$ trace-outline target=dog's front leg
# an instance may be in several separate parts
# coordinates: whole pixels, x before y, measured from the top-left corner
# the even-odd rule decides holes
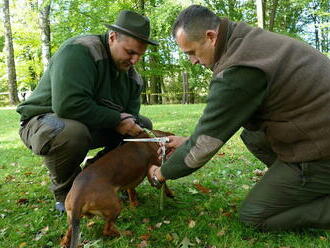
[[[137,199],[137,194],[135,189],[133,188],[129,188],[131,189],[127,189],[128,194],[129,196],[130,206],[132,207],[136,207],[140,204],[139,203]]]

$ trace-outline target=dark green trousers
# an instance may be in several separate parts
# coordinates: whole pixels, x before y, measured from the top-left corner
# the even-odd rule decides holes
[[[242,204],[240,211],[240,219],[246,224],[255,226],[265,231],[275,231],[299,229],[309,227],[326,229],[330,228],[330,160],[325,160],[295,163],[287,163],[276,159],[276,155],[271,149],[262,132],[253,132],[244,130],[240,136],[248,148],[253,153],[270,168],[260,181],[252,189]]]
[[[44,162],[49,171],[52,185],[51,187],[57,201],[64,201],[67,194],[70,189],[74,179],[81,170],[80,164],[82,163],[89,150],[101,147],[105,147],[110,151],[122,143],[123,136],[111,129],[96,129],[90,130],[82,123],[74,120],[59,118],[55,114],[51,113],[34,117],[27,122],[22,124],[19,133],[24,144],[36,154],[44,157]],[[139,120],[142,126],[152,130],[152,122],[147,118],[141,116]]]

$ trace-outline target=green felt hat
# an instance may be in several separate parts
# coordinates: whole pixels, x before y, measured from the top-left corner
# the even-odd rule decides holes
[[[149,37],[150,33],[150,23],[148,18],[132,11],[124,10],[122,11],[121,11],[117,19],[115,24],[109,25],[110,24],[105,24],[105,26],[112,30],[119,32],[138,39],[144,42],[148,43],[152,45],[158,45],[158,42],[150,39]]]

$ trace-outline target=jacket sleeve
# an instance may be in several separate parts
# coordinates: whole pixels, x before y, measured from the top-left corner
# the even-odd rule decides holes
[[[81,45],[76,44],[74,45],[69,45],[60,52],[53,60],[50,69],[50,76],[52,87],[52,101],[53,111],[60,117],[73,119],[81,122],[92,128],[114,128],[120,121],[120,114],[119,112],[97,104],[93,98],[94,92],[97,86],[97,76],[98,74],[96,64],[88,49]]]
[[[264,98],[267,85],[265,74],[258,69],[245,67],[232,67],[220,73],[211,83],[206,107],[193,133],[187,141],[175,151],[169,159],[161,168],[162,175],[167,179],[176,179],[190,174],[200,168],[210,160],[226,142],[253,114],[260,106]]]

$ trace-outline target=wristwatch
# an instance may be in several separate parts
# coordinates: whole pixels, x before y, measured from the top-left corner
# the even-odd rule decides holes
[[[157,168],[153,171],[153,174],[151,178],[151,184],[152,186],[158,188],[156,189],[160,189],[164,183],[165,182],[160,181],[155,174],[155,172]]]

